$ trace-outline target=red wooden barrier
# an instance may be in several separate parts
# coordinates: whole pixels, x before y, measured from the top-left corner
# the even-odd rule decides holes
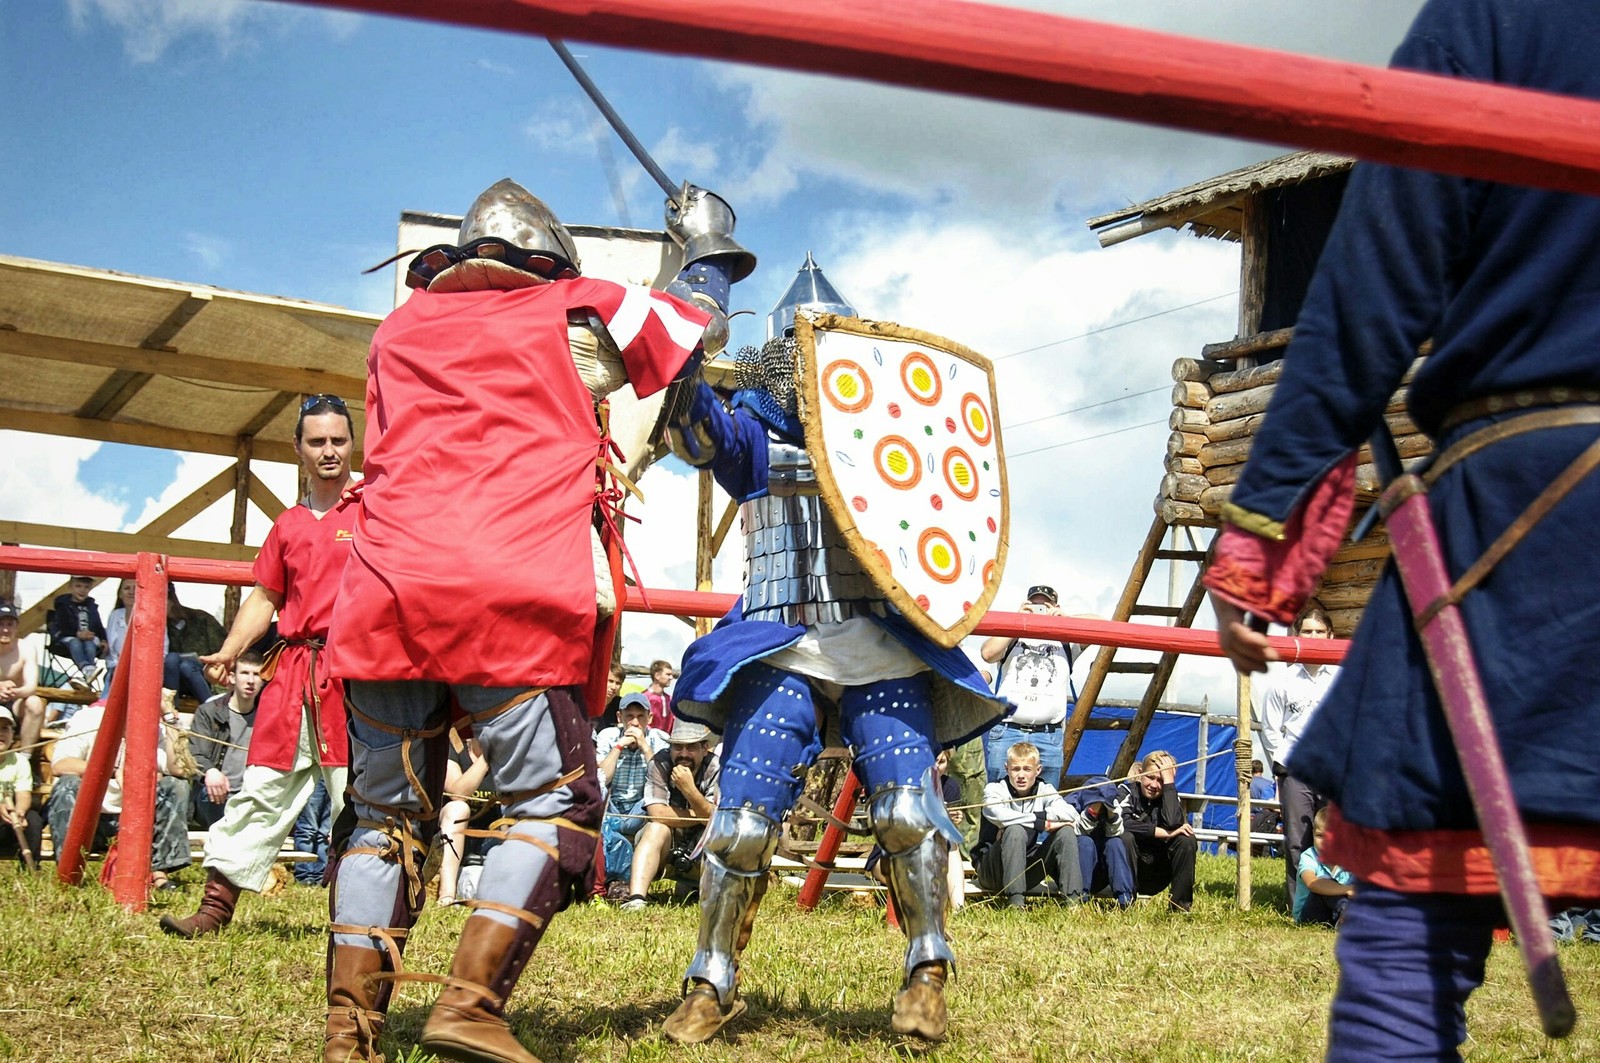
[[[813,910],[819,901],[843,838],[843,832],[831,822],[826,825],[811,867],[799,892],[797,903],[802,910]],[[853,768],[845,778],[833,810],[833,818],[849,823],[863,789]]]
[[[802,9],[763,0],[474,0],[311,0],[329,6],[865,79],[1262,141],[1350,153],[1364,158],[1472,177],[1600,194],[1600,103],[1584,100],[955,0],[809,0]]]

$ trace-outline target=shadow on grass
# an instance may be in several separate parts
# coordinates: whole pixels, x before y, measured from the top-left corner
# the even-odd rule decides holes
[[[890,1003],[886,1000],[882,1006],[846,1009],[800,1001],[792,1003],[777,1000],[757,990],[745,998],[750,1010],[718,1032],[714,1040],[736,1049],[746,1037],[768,1044],[773,1035],[789,1036],[810,1030],[820,1045],[830,1039],[851,1044],[874,1045],[882,1049],[883,1057],[923,1054],[923,1044],[890,1031]],[[661,1026],[679,1002],[672,1000],[636,1004],[604,1005],[556,1016],[545,1009],[512,1007],[508,1021],[517,1040],[543,1059],[571,1063],[590,1058],[593,1039],[619,1038],[625,1041],[662,1041]],[[409,1059],[408,1050],[417,1043],[432,1004],[400,1004],[391,1008],[383,1047],[396,1053],[389,1058]]]

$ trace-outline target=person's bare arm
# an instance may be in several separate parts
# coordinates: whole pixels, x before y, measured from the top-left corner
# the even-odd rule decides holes
[[[992,636],[984,641],[980,649],[980,655],[985,662],[992,663],[999,661],[1015,642],[1014,638],[1003,636]]]
[[[21,662],[21,682],[14,685],[11,697],[19,699],[36,695],[38,688],[38,671],[37,662],[28,656],[23,656]]]
[[[85,774],[87,767],[87,760],[70,756],[52,761],[51,766],[52,773],[57,776],[66,775],[74,775],[81,776]]]
[[[1300,872],[1301,881],[1309,888],[1311,893],[1330,897],[1353,896],[1355,892],[1354,886],[1342,884],[1335,879],[1317,875],[1313,870],[1307,869]]]
[[[1270,645],[1266,634],[1253,629],[1244,622],[1244,612],[1237,606],[1212,595],[1211,600],[1217,623],[1218,638],[1222,649],[1239,673],[1265,672],[1268,663],[1279,661],[1279,655]]]
[[[446,784],[445,791],[449,796],[465,800],[473,796],[481,786],[487,775],[489,768],[488,760],[481,756],[475,756],[468,768],[461,770],[453,782]]]
[[[218,685],[226,683],[237,657],[267,632],[276,613],[283,606],[283,596],[258,583],[240,607],[229,632],[222,645],[215,653],[201,656],[199,660],[204,665],[206,677]]]

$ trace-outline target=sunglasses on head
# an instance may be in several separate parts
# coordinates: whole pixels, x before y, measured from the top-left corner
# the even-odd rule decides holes
[[[553,255],[525,250],[495,237],[486,237],[461,246],[437,245],[421,251],[408,265],[406,279],[407,287],[426,288],[437,275],[452,266],[473,258],[493,259],[514,267],[552,280],[579,276],[569,263]]]
[[[300,406],[300,412],[303,416],[319,406],[326,405],[342,413],[348,413],[347,404],[342,398],[329,394],[315,394],[307,397]]]

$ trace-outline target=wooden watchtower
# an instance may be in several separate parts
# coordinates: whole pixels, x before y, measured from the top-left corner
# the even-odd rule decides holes
[[[1161,229],[1187,229],[1197,237],[1238,242],[1241,248],[1238,326],[1234,338],[1201,344],[1197,357],[1180,357],[1174,364],[1170,435],[1151,528],[1137,555],[1112,619],[1166,618],[1175,626],[1191,626],[1203,602],[1202,574],[1207,547],[1262,422],[1309,282],[1341,201],[1353,160],[1346,156],[1305,151],[1265,160],[1087,222],[1106,247]],[[1163,654],[1157,662],[1119,660],[1116,648],[1106,647],[1098,655],[1064,735],[1068,762],[1086,729],[1129,730],[1111,770],[1116,775],[1130,768],[1177,661],[1177,654]],[[1326,572],[1318,597],[1331,614],[1336,635],[1346,637],[1353,631],[1390,550],[1381,527],[1359,543],[1345,543]],[[1144,693],[1132,721],[1095,717],[1093,710],[1107,676],[1129,672],[1147,677]],[[1415,364],[1388,407],[1387,419],[1404,459],[1417,460],[1430,453],[1429,443],[1405,414],[1405,395]],[[1162,562],[1169,567],[1171,596],[1165,605],[1143,604],[1140,600],[1153,570]],[[1358,472],[1358,512],[1376,499],[1380,481],[1364,450]],[[1188,587],[1178,603],[1177,588]]]

